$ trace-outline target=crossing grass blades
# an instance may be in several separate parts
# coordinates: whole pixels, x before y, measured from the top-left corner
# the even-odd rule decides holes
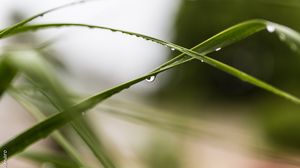
[[[41,162],[45,161],[50,162],[60,167],[89,167],[89,165],[80,155],[71,143],[63,136],[59,130],[68,123],[87,145],[102,166],[106,168],[112,168],[117,167],[109,153],[103,147],[92,128],[81,114],[87,113],[103,101],[142,81],[154,79],[158,75],[163,72],[192,61],[199,61],[199,66],[204,66],[209,65],[233,76],[245,82],[247,82],[295,104],[300,104],[299,98],[287,92],[258,79],[231,66],[216,60],[207,55],[213,52],[216,52],[223,48],[240,41],[261,31],[267,31],[279,37],[285,37],[283,42],[290,46],[294,50],[298,51],[300,48],[300,34],[297,32],[285,26],[265,20],[259,19],[245,21],[229,28],[219,33],[190,49],[159,39],[142,34],[103,26],[77,23],[54,23],[30,24],[30,22],[46,14],[66,7],[85,2],[86,1],[81,1],[65,5],[43,12],[4,29],[0,31],[0,40],[28,32],[49,29],[68,28],[77,27],[98,29],[100,31],[121,32],[120,36],[126,35],[133,36],[161,45],[180,52],[181,54],[167,61],[155,69],[144,75],[83,99],[77,102],[76,93],[69,93],[65,87],[58,79],[55,73],[53,65],[43,58],[42,54],[35,49],[17,50],[8,50],[3,52],[0,58],[0,97],[5,93],[9,94],[25,108],[38,120],[38,123],[27,130],[17,135],[5,143],[1,145],[0,151],[8,151],[8,158],[14,157],[17,154]],[[27,147],[50,135],[65,151],[69,157],[67,158],[59,157],[46,154],[39,154],[23,152]],[[54,110],[56,112],[49,116],[45,115],[40,108],[33,103],[35,98],[27,95],[25,89],[14,85],[14,79],[23,74],[28,81],[28,86],[37,90]],[[0,152],[0,161],[4,160],[3,152]],[[65,98],[70,96],[70,100]]]

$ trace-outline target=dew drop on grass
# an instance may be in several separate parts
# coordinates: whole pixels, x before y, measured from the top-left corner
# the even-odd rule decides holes
[[[272,33],[276,30],[274,26],[272,25],[267,25],[267,31],[271,33]]]
[[[156,77],[156,75],[155,77],[154,75],[149,77],[145,80],[148,82],[154,82]]]
[[[175,48],[171,48],[171,51],[175,51]]]
[[[223,48],[220,47],[218,48],[216,48],[215,51],[219,51]]]
[[[279,34],[279,38],[281,41],[285,41],[286,39],[286,35],[282,33]]]

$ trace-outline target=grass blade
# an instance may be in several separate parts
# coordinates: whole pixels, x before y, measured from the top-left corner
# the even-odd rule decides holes
[[[114,168],[116,167],[111,160],[111,159],[105,151],[103,147],[101,145],[100,141],[94,132],[88,121],[84,118],[83,117],[79,117],[75,119],[77,120],[72,121],[71,124],[72,127],[86,144],[87,145],[104,168]],[[51,104],[58,112],[62,112],[62,108],[63,109],[67,108],[67,106],[64,107],[57,104],[55,102],[50,96],[48,96],[46,92],[41,88],[32,82],[32,83],[44,96],[50,105]],[[71,104],[72,100],[68,100],[68,104]],[[61,95],[57,95],[55,96],[59,96]]]
[[[52,163],[50,164],[56,167],[63,168],[81,168],[75,164],[73,161],[68,158],[64,156],[59,156],[52,154],[37,152],[25,152],[19,155],[19,156],[23,158],[31,160],[41,164],[48,163]],[[42,167],[44,167],[43,165]]]
[[[2,95],[8,87],[13,79],[16,75],[17,71],[16,68],[12,67],[4,58],[6,56],[1,56],[3,57],[0,57],[0,88],[0,99]]]
[[[28,51],[15,52],[11,52],[6,59],[10,66],[17,68],[22,72],[24,72],[30,79],[32,85],[39,90],[42,94],[56,110],[60,112],[64,109],[68,108],[71,104],[72,100],[65,98],[68,97],[67,89],[56,79],[53,71],[53,67],[44,60],[42,58],[37,52],[28,50]],[[101,146],[95,134],[87,123],[87,122],[80,118],[71,123],[72,126],[92,151],[103,166],[107,168],[113,168],[115,167],[110,159]],[[63,142],[61,138],[55,138],[62,141],[58,142]]]
[[[103,166],[105,168],[114,168],[116,167],[112,161],[111,157],[108,157],[108,155],[106,151],[98,139],[95,135],[91,128],[86,121],[81,118],[77,118],[72,122],[72,126],[79,135],[87,145],[93,153]]]
[[[68,153],[77,164],[78,166],[76,167],[82,167],[86,165],[87,165],[78,154],[78,152],[64,137],[60,132],[57,131],[52,134],[53,139]],[[26,99],[21,96],[17,91],[14,91],[17,89],[10,89],[9,92],[11,96],[15,99],[24,107],[39,121],[44,120],[46,117],[42,112],[33,105]]]
[[[33,16],[19,22],[11,26],[0,31],[0,39],[11,32],[12,31],[26,24],[39,17],[45,16],[44,15],[54,11],[62,9],[68,7],[78,4],[84,3],[92,0],[81,0],[79,1],[74,2],[59,6],[43,12],[37,14]]]

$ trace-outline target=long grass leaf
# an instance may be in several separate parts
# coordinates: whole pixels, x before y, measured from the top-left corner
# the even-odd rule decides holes
[[[64,156],[59,156],[56,154],[57,155],[47,153],[35,152],[24,152],[18,156],[29,160],[34,161],[37,163],[43,164],[47,163],[51,164],[51,166],[62,168],[80,168],[82,167],[78,167],[75,162],[74,162],[68,158]],[[42,167],[44,167],[43,165]]]
[[[90,149],[103,166],[105,168],[114,168],[116,167],[114,163],[107,153],[98,139],[99,138],[95,136],[95,134],[90,127],[86,121],[81,118],[77,118],[72,122],[72,126],[79,135]]]
[[[78,1],[70,3],[53,8],[37,14],[21,21],[9,27],[2,30],[0,30],[0,39],[7,34],[8,34],[12,31],[26,24],[39,17],[41,17],[51,12],[68,7],[78,4],[85,3],[83,2],[93,1],[91,0],[81,0],[79,1]]]
[[[117,167],[113,164],[111,157],[109,157],[107,153],[103,147],[101,145],[100,141],[96,135],[86,119],[81,117],[80,117],[70,123],[72,127],[86,144],[87,145],[104,168],[113,168]],[[57,105],[53,99],[41,88],[37,85],[32,82],[32,83],[44,96],[50,105],[51,104],[58,112],[62,112],[62,109],[67,108],[67,105],[66,107],[60,106],[58,103]],[[71,104],[72,100],[68,99],[68,103]],[[59,96],[61,95],[57,95],[55,96]],[[57,139],[60,140],[62,139]],[[66,144],[61,144],[64,145]]]
[[[0,99],[2,95],[8,87],[13,79],[16,75],[17,73],[17,69],[10,65],[3,57],[5,57],[6,56],[1,56],[0,59]]]
[[[48,103],[52,105],[59,113],[64,109],[68,108],[72,103],[71,96],[68,100],[67,97],[68,93],[65,93],[67,89],[56,79],[53,71],[53,67],[46,62],[37,52],[33,51],[29,51],[25,52],[23,51],[21,52],[14,52],[10,53],[9,58],[7,58],[11,65],[17,68],[31,78],[38,82],[40,85],[37,85],[35,82],[31,81],[31,83],[36,89],[40,91],[43,96],[48,100]],[[72,122],[71,125],[91,150],[102,165],[106,168],[113,168],[115,167],[108,154],[105,153],[98,140],[93,130],[83,118],[79,118]],[[61,140],[60,143],[62,142],[62,137],[61,139],[55,138]],[[42,85],[43,87],[39,86]]]
[[[87,165],[78,154],[79,153],[64,137],[59,131],[57,131],[52,134],[53,139],[70,155],[73,160],[77,163],[78,167],[82,167]],[[31,103],[17,92],[16,89],[10,89],[9,92],[11,96],[15,99],[36,118],[36,120],[40,121],[45,119],[46,117],[44,114]]]

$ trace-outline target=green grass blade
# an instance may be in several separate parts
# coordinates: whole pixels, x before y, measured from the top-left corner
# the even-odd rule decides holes
[[[0,39],[11,32],[12,31],[26,24],[39,17],[45,16],[44,15],[57,10],[72,6],[78,4],[79,4],[90,1],[92,0],[81,0],[79,1],[74,2],[59,6],[43,12],[37,14],[33,16],[19,22],[9,27],[2,30],[0,30]]]
[[[87,122],[81,118],[77,118],[72,122],[72,126],[79,135],[87,145],[93,153],[103,166],[105,168],[114,168],[116,167],[114,163],[112,161],[111,157],[109,157],[107,153],[98,139],[95,135],[91,128],[89,126]]]
[[[64,156],[58,156],[57,154],[53,154],[37,152],[24,152],[19,155],[19,156],[25,159],[27,159],[35,162],[38,163],[42,164],[47,163],[52,163],[50,164],[56,167],[63,168],[82,168],[82,167],[75,165],[77,164],[68,158]]]
[[[101,145],[100,141],[89,124],[87,120],[81,117],[80,117],[70,123],[72,127],[86,144],[87,145],[104,168],[114,168],[116,167],[111,160],[111,159],[107,153]],[[48,103],[52,105],[58,112],[62,112],[61,108],[62,109],[66,108],[68,107],[61,107],[60,105],[56,104],[54,100],[49,96],[47,94],[43,89],[36,85],[32,82],[32,83],[42,94],[47,99]],[[69,100],[68,104],[71,104],[72,100]],[[62,139],[57,139],[60,140]],[[61,144],[64,145],[66,144]]]
[[[86,165],[87,165],[78,154],[79,153],[64,137],[59,131],[55,131],[52,135],[53,139],[65,150],[78,166],[78,167],[82,167]],[[36,120],[40,121],[46,119],[46,116],[38,109],[31,103],[25,98],[22,97],[16,89],[12,88],[9,91],[10,95],[15,99],[33,115]]]
[[[150,76],[155,75],[155,73],[151,73],[144,76],[124,84],[118,86],[112,89],[110,89],[102,93],[95,96],[90,97],[83,101],[60,113],[54,115],[50,117],[17,136],[1,146],[0,151],[6,150],[9,151],[8,158],[20,152],[21,152],[25,149],[30,145],[40,139],[47,137],[50,133],[59,128],[78,117],[81,116],[82,112],[87,111],[93,107],[97,104],[115,94],[129,87],[134,84],[144,80]],[[3,161],[3,157],[0,156],[0,161]]]
[[[113,115],[122,119],[123,119],[140,123],[153,127],[155,127],[159,129],[163,129],[176,133],[189,135],[197,137],[205,136],[209,135],[210,137],[219,138],[221,138],[220,137],[210,132],[208,132],[204,129],[198,127],[194,127],[187,124],[190,120],[187,119],[182,116],[177,116],[173,114],[169,116],[167,115],[161,115],[164,113],[148,113],[147,115],[147,112],[143,111],[145,109],[141,109],[137,111],[135,111],[131,109],[127,109],[123,107],[119,108],[117,107],[103,106],[101,105],[95,109],[95,111],[100,112],[104,112],[110,115]],[[196,122],[202,127],[203,125],[202,123]]]
[[[61,83],[59,83],[56,74],[55,76],[54,68],[51,64],[44,59],[40,53],[33,50],[22,50],[18,51],[13,51],[7,52],[7,56],[4,58],[8,63],[8,64],[17,69],[21,72],[27,75],[31,81],[37,81],[36,85],[43,89],[47,94],[48,92],[48,96],[55,97],[55,103],[61,106],[68,104],[67,101],[68,100],[64,97],[68,97],[68,90],[63,87]]]
[[[17,71],[17,69],[10,65],[4,58],[6,56],[1,56],[0,59],[0,99],[2,95],[8,87],[13,79],[16,75]]]
[[[56,129],[61,127],[81,115],[81,113],[86,111],[113,95],[147,78],[184,63],[184,61],[179,61],[179,63],[175,62],[163,67],[143,76],[93,96],[88,98],[64,111],[64,112],[56,114],[22,133],[15,138],[9,141],[0,147],[0,150],[6,150],[10,151],[10,156],[25,149],[28,146],[49,134]],[[238,78],[285,98],[295,103],[300,104],[300,99],[274,87],[240,71],[230,66],[208,57],[202,54],[168,42],[162,40],[136,33],[103,27],[79,24],[69,24],[69,26],[84,26],[82,27],[98,28],[121,32],[130,35],[134,35],[177,50],[191,57],[202,61],[237,77]],[[261,20],[252,20],[254,21],[245,22],[239,25],[245,30],[239,32],[239,26],[227,30],[223,33],[218,35],[201,45],[206,49],[201,52],[203,53],[208,53],[218,48],[223,47],[236,42],[258,31],[268,28],[270,22]],[[40,25],[34,28],[50,28],[49,24],[46,26]],[[293,37],[297,43],[300,38],[298,37]],[[35,29],[32,27],[27,27],[27,31]],[[52,28],[60,25],[58,24],[52,24]],[[244,34],[240,38],[238,32]],[[253,31],[246,31],[248,27]],[[280,29],[274,29],[274,31],[280,31]],[[201,51],[201,47],[196,49]],[[63,24],[60,26],[68,26]],[[233,36],[228,36],[229,33]],[[244,25],[248,23],[248,26]],[[19,28],[20,31],[23,28]],[[275,24],[271,26],[276,26]]]
[[[31,84],[41,92],[49,102],[57,111],[61,112],[61,110],[69,107],[72,101],[72,100],[66,98],[69,93],[65,93],[67,89],[58,82],[53,71],[53,67],[45,61],[40,54],[34,51],[27,50],[29,51],[13,52],[9,53],[8,57],[6,58],[10,65],[17,68],[21,71],[25,73],[31,80]],[[73,127],[95,155],[100,162],[104,167],[109,168],[115,168],[110,158],[104,151],[103,147],[100,147],[100,143],[96,137],[95,133],[92,130],[88,125],[83,119],[78,119],[71,123]],[[57,140],[63,140],[61,138]],[[39,85],[36,84],[39,83]]]

